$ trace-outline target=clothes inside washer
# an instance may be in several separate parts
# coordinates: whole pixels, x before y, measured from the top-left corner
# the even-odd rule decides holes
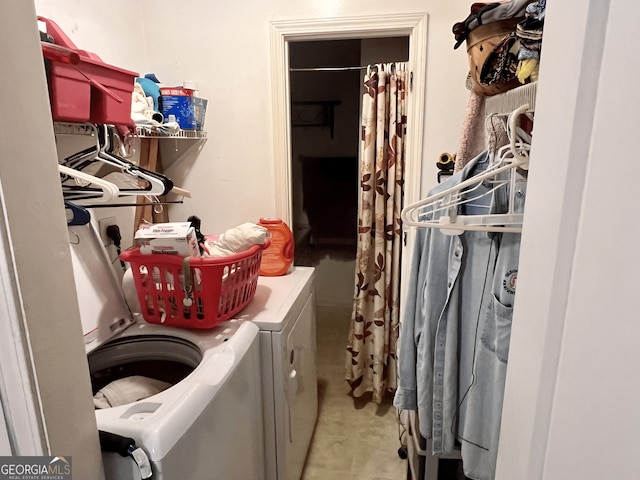
[[[170,383],[143,376],[135,375],[113,381],[98,391],[94,396],[94,405],[96,409],[108,408],[126,404],[144,399],[156,394],[170,387]]]

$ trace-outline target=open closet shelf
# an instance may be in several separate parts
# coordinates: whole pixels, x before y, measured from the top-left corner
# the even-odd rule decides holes
[[[487,97],[485,101],[485,114],[507,115],[516,109],[523,105],[529,105],[529,110],[534,111],[537,91],[537,82],[533,82],[518,87],[498,95]]]

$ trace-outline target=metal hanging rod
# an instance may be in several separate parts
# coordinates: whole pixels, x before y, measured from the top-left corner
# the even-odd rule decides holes
[[[290,72],[311,72],[334,71],[362,70],[365,70],[369,68],[377,72],[378,65],[381,65],[383,70],[388,66],[392,69],[397,68],[396,65],[401,69],[405,69],[408,68],[408,62],[381,62],[375,63],[365,66],[355,66],[333,67],[322,67],[300,68],[289,68]]]
[[[184,204],[183,200],[178,200],[176,201],[172,201],[152,202],[144,203],[140,202],[134,203],[108,203],[102,204],[80,205],[85,208],[103,208],[118,207],[147,206],[152,207],[164,205],[177,204]]]
[[[338,71],[359,70],[363,70],[369,68],[366,66],[348,66],[344,67],[326,67],[304,68],[290,68],[290,72],[310,72],[331,71]]]

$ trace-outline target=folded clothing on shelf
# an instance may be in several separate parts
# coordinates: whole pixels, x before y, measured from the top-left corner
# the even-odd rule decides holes
[[[535,0],[510,0],[505,2],[476,2],[471,5],[469,16],[463,21],[455,23],[452,29],[456,42],[453,49],[457,49],[467,38],[470,32],[480,26],[493,22],[502,21],[517,18],[523,18],[528,5]]]

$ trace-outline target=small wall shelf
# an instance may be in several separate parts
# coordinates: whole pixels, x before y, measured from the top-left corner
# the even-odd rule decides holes
[[[334,112],[335,106],[340,104],[340,101],[293,101],[291,105],[291,121],[292,127],[329,127],[331,138],[334,139]]]
[[[55,135],[78,136],[78,135],[95,136],[95,126],[89,123],[58,122],[53,122],[54,132]]]
[[[138,126],[136,129],[136,136],[142,138],[193,139],[207,139],[207,132],[203,131],[189,130],[180,130],[173,134],[166,133],[157,127]],[[88,123],[58,122],[53,122],[55,135],[79,136],[77,135],[95,136],[95,125]]]
[[[140,141],[143,148],[151,140],[160,141],[158,144],[158,152],[162,149],[162,162],[165,172],[178,162],[193,148],[201,149],[208,138],[206,131],[188,130],[179,130],[178,132],[171,134],[154,126],[138,126],[136,129],[136,136]],[[166,145],[168,140],[173,140],[173,142],[168,142],[171,145]],[[191,142],[183,142],[183,140],[191,140]]]
[[[136,130],[136,135],[141,138],[173,138],[177,139],[181,138],[190,139],[206,139],[207,135],[206,131],[188,130],[180,130],[176,133],[172,134],[166,133],[160,130],[156,127],[150,127],[138,126]]]

